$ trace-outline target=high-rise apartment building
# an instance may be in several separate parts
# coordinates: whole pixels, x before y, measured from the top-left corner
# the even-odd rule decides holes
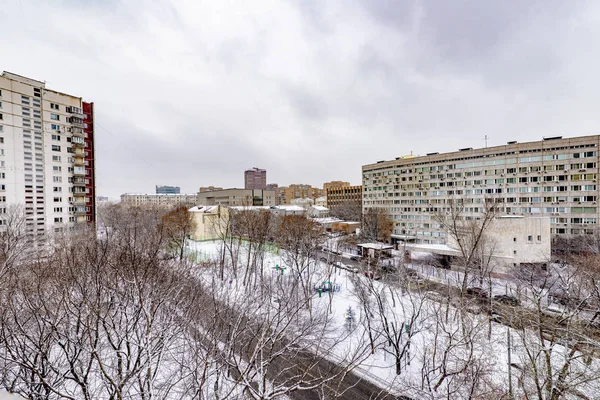
[[[599,227],[598,188],[598,172],[600,135],[573,138],[551,137],[541,141],[524,143],[509,142],[505,145],[476,149],[466,148],[450,153],[430,153],[425,156],[407,156],[363,166],[363,208],[380,207],[386,209],[394,223],[392,238],[402,239],[410,237],[424,243],[440,243],[445,240],[443,231],[433,218],[435,214],[445,212],[459,199],[464,205],[465,218],[477,218],[484,211],[486,202],[495,202],[501,215],[518,215],[549,216],[551,224],[551,234],[558,235],[592,234]]]
[[[158,194],[180,194],[180,187],[176,186],[158,185],[156,185],[155,189],[155,193]]]
[[[267,189],[267,180],[266,175],[267,173],[265,169],[261,169],[254,167],[254,168],[246,170],[244,174],[244,189],[258,189],[263,190]]]
[[[95,223],[94,107],[93,103],[83,102],[82,98],[48,89],[43,82],[4,71],[0,77],[0,202],[7,206],[14,204],[24,206],[27,231],[31,234],[40,235],[67,230],[79,223]],[[6,212],[7,207],[2,206],[0,212]]]

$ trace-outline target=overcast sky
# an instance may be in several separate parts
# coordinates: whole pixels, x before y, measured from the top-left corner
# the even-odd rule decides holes
[[[531,141],[547,136],[578,136],[598,133],[600,114],[600,1],[527,0],[349,1],[314,0],[298,1],[103,0],[0,0],[0,69],[47,81],[47,87],[96,102],[97,193],[115,198],[126,192],[153,192],[156,184],[180,185],[183,192],[196,192],[200,186],[243,187],[243,169],[256,166],[267,169],[268,182],[321,185],[326,180],[345,180],[360,185],[362,165],[407,154],[451,151],[464,147],[484,147],[486,134],[490,147],[510,140]]]

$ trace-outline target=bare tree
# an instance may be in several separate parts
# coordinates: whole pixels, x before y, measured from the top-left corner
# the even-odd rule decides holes
[[[461,287],[462,293],[466,292],[470,277],[473,271],[482,279],[484,275],[489,275],[494,246],[493,240],[485,235],[497,214],[498,210],[495,203],[490,201],[484,201],[482,204],[483,212],[476,217],[471,217],[466,215],[464,202],[460,199],[454,199],[445,212],[435,215],[435,220],[445,229],[446,233],[454,242],[457,246],[460,253],[460,262],[464,268],[464,272]]]
[[[192,214],[188,210],[188,206],[178,206],[162,217],[162,222],[171,247],[172,247],[179,256],[180,259],[183,259],[186,246],[186,240],[195,229],[195,223]]]
[[[11,205],[7,207],[6,213],[2,215],[2,220],[3,224],[0,227],[0,279],[11,269],[23,261],[28,250],[30,250],[33,243],[31,235],[28,235],[26,231],[26,215],[23,207],[18,205]]]
[[[393,230],[393,223],[385,209],[376,207],[368,208],[363,214],[361,236],[365,239],[374,241],[387,242],[389,241]]]

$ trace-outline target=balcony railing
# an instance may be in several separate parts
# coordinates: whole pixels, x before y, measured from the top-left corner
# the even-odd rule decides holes
[[[72,106],[68,106],[66,109],[67,112],[76,116],[83,119],[85,116],[82,109],[77,107]]]

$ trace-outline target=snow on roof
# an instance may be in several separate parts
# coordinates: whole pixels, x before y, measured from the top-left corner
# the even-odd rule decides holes
[[[275,207],[277,208],[288,211],[302,211],[306,210],[302,207],[297,205],[280,205]]]
[[[216,205],[212,206],[208,206],[198,205],[188,209],[188,212],[207,213],[212,213],[216,211],[217,211],[219,206]]]
[[[386,244],[382,243],[364,243],[362,244],[358,244],[357,246],[370,249],[383,250],[389,249],[393,249],[393,246],[391,245]]]
[[[329,209],[328,208],[323,206],[314,205],[310,207],[318,211],[329,211]]]
[[[280,205],[278,206],[234,206],[228,207],[232,209],[240,211],[247,210],[272,210],[293,211],[297,211],[301,212],[306,211],[301,206],[293,205]]]
[[[343,220],[338,218],[332,217],[327,217],[323,218],[313,218],[314,221],[318,223],[324,224],[329,223],[344,222]]]

